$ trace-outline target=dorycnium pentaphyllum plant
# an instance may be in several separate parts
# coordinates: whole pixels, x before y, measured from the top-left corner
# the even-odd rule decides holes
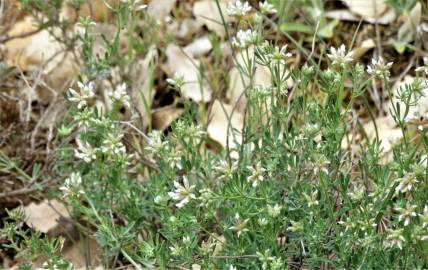
[[[366,67],[354,61],[351,51],[343,45],[326,50],[324,69],[312,57],[301,67],[290,65],[293,54],[291,46],[274,44],[263,37],[263,26],[269,15],[277,11],[269,2],[260,3],[260,12],[247,2],[238,0],[229,2],[227,14],[236,18],[235,23],[228,29],[234,60],[246,89],[241,98],[246,102],[244,128],[229,131],[234,143],[219,152],[212,151],[208,146],[205,120],[197,117],[196,107],[187,102],[184,116],[174,122],[169,133],[153,130],[146,132],[121,119],[119,113],[121,106],[130,106],[129,91],[133,81],[123,82],[109,92],[114,104],[110,112],[102,112],[91,102],[100,75],[108,73],[114,62],[106,52],[105,58],[95,58],[90,54],[92,45],[91,22],[86,17],[81,20],[81,40],[86,67],[80,81],[65,94],[69,102],[69,115],[64,120],[61,131],[66,142],[72,134],[75,139],[63,147],[55,170],[62,182],[58,183],[57,193],[67,204],[83,233],[95,238],[102,249],[106,269],[117,268],[119,259],[137,269],[421,269],[428,268],[428,183],[426,123],[427,116],[414,109],[426,84],[422,79],[427,73],[427,67],[418,67],[416,81],[397,90],[392,89],[389,70],[393,64],[379,57]],[[348,149],[350,129],[355,128],[354,101],[361,100],[367,102],[365,92],[374,80],[383,85],[390,103],[389,112],[402,131],[402,137],[394,141],[392,158],[384,161],[380,141],[366,139],[354,152]],[[37,233],[30,239],[10,224],[8,235],[23,234],[27,246],[41,245],[43,249],[33,251],[54,257],[47,262],[51,269],[72,269],[71,265],[54,256],[62,244],[58,239],[40,245]],[[135,3],[126,3],[127,8],[118,8],[119,24],[136,16]],[[266,68],[272,78],[269,86],[255,84],[254,74],[258,68]],[[145,144],[144,149],[133,149],[127,142],[127,130],[135,130]],[[179,91],[186,82],[179,73],[167,82]],[[113,53],[116,40],[106,46]],[[138,16],[144,16],[144,9],[138,6]],[[19,214],[11,212],[11,218],[20,220]]]

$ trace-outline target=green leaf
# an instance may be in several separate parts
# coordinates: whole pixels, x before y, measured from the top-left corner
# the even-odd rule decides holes
[[[405,51],[407,44],[406,42],[400,41],[395,41],[393,44],[394,47],[396,51],[400,54],[401,54]]]
[[[336,19],[321,27],[318,32],[318,36],[325,38],[331,38],[333,35],[335,27],[338,25],[339,21],[339,20]]]
[[[314,32],[314,28],[310,26],[300,23],[285,23],[280,26],[280,30],[286,32],[296,32],[300,33],[313,34]]]

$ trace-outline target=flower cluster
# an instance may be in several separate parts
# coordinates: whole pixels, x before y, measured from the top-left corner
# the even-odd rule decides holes
[[[274,6],[274,5],[269,3],[268,1],[263,1],[265,2],[259,2],[259,4],[260,12],[264,14],[272,14],[277,13],[277,11]]]
[[[181,208],[191,201],[189,200],[195,199],[196,197],[193,193],[193,191],[195,187],[195,185],[190,185],[187,177],[185,175],[183,178],[183,184],[178,183],[180,182],[174,181],[174,183],[175,191],[168,192],[169,197],[174,200],[179,202],[175,205],[179,208]]]
[[[243,30],[239,30],[236,36],[236,37],[233,38],[232,43],[234,45],[241,48],[245,48],[252,44],[254,44],[257,42],[258,38],[258,34],[250,29],[249,29],[245,31]]]
[[[346,53],[346,49],[344,44],[343,44],[338,48],[331,47],[330,50],[330,54],[327,54],[328,58],[331,60],[333,65],[337,65],[342,66],[347,64],[348,63],[353,61],[352,54],[352,52],[350,52]]]
[[[121,104],[122,104],[127,107],[130,107],[130,98],[127,93],[126,90],[127,88],[126,83],[122,83],[122,84],[118,86],[115,90],[109,92],[108,94],[113,101],[118,102]]]
[[[367,67],[367,71],[370,75],[377,76],[382,76],[389,77],[389,69],[392,67],[393,63],[394,62],[390,62],[386,63],[385,62],[382,57],[378,57],[378,59],[372,59],[372,65],[370,65]]]
[[[65,181],[63,186],[59,189],[63,192],[63,196],[66,197],[76,195],[83,194],[84,192],[81,186],[82,182],[82,180],[81,176],[79,172],[73,172]]]
[[[226,11],[229,16],[241,17],[246,15],[247,13],[251,11],[251,9],[252,9],[250,5],[246,0],[244,3],[239,0],[237,0],[233,3],[234,2],[229,2],[227,6],[227,10]]]
[[[88,100],[95,97],[94,87],[94,83],[92,82],[85,84],[81,82],[77,82],[77,84],[79,88],[79,90],[77,91],[71,88],[69,90],[70,95],[69,100],[70,101],[77,104],[78,109],[82,109],[83,107],[88,105]]]

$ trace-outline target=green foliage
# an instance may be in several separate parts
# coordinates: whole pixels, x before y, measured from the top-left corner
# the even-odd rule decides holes
[[[117,108],[126,101],[125,94],[116,89],[113,110],[103,115],[87,102],[92,96],[92,81],[115,65],[125,64],[128,60],[118,59],[118,39],[104,40],[106,51],[104,56],[91,55],[93,43],[90,18],[81,18],[80,22],[84,30],[80,38],[85,62],[80,91],[68,93],[69,113],[61,127],[61,134],[65,144],[55,171],[61,177],[67,177],[57,194],[72,208],[76,220],[85,220],[85,226],[103,249],[108,268],[114,268],[119,257],[137,269],[190,268],[193,263],[205,269],[295,269],[302,266],[311,269],[420,269],[428,267],[427,246],[428,228],[428,174],[426,153],[428,142],[423,132],[413,138],[407,129],[409,108],[414,105],[413,97],[421,96],[421,81],[400,89],[398,97],[401,102],[394,104],[389,79],[389,65],[380,60],[366,73],[362,65],[353,62],[345,48],[330,49],[328,70],[310,63],[300,68],[292,68],[287,64],[291,56],[285,47],[280,48],[263,39],[262,29],[255,29],[252,36],[239,42],[236,57],[242,57],[243,65],[238,66],[241,76],[249,81],[246,93],[246,121],[242,130],[230,130],[230,136],[240,137],[217,154],[207,147],[206,119],[198,119],[198,106],[186,102],[184,115],[172,124],[172,130],[167,134],[152,130],[148,135],[138,132],[146,148],[132,152],[124,143],[131,135],[124,132],[126,125],[120,118]],[[365,91],[373,80],[381,80],[390,95],[392,114],[403,131],[403,139],[393,147],[393,160],[384,163],[379,138],[359,144],[358,160],[342,145],[352,128],[352,109],[356,100],[364,98]],[[39,234],[18,228],[20,214],[10,213],[16,223],[7,223],[2,231],[12,243],[7,247],[28,252],[28,261],[39,254],[52,258],[49,262],[62,269],[69,269],[70,265],[56,257],[63,241],[42,239]],[[271,76],[271,85],[263,86],[254,84],[255,69],[265,67]],[[118,7],[115,11],[119,27],[128,18],[133,25],[136,16],[132,11]],[[130,33],[129,38],[133,40],[129,55],[145,52],[141,44]],[[185,83],[179,76],[168,81],[179,90]],[[77,144],[67,144],[68,135],[78,131]],[[0,156],[4,169],[15,169],[12,162]],[[144,172],[145,179],[140,182],[135,172]],[[287,83],[291,79],[295,82],[291,93]],[[24,239],[19,243],[13,241],[17,235]],[[218,43],[213,51],[219,57]],[[140,162],[144,156],[151,162]],[[204,76],[205,71],[201,66],[200,73]],[[238,22],[248,25],[253,22]]]

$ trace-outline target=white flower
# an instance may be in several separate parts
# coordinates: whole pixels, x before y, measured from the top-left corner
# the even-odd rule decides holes
[[[313,164],[314,167],[313,168],[314,173],[316,174],[321,171],[327,174],[329,173],[328,166],[331,163],[324,154],[320,154],[316,156],[315,155],[315,160]]]
[[[179,256],[181,254],[182,250],[182,248],[176,244],[172,244],[174,245],[168,248],[170,249],[172,255],[175,256]]]
[[[270,266],[272,270],[283,269],[284,265],[284,264],[281,258],[279,256],[278,258],[274,257]]]
[[[266,170],[262,167],[260,162],[258,162],[255,167],[248,166],[247,168],[250,170],[251,174],[247,179],[248,182],[252,184],[253,187],[256,187],[259,183],[260,182],[264,181],[264,177],[263,174]]]
[[[428,57],[424,57],[423,60],[424,58],[424,66],[417,67],[415,70],[417,72],[424,72],[427,76],[428,74]]]
[[[85,106],[87,106],[87,99],[91,98],[95,96],[94,90],[94,86],[93,82],[89,82],[88,84],[84,84],[81,82],[77,82],[78,88],[79,86],[79,91],[73,90],[75,89],[70,88],[69,91],[71,95],[68,99],[72,102],[78,103],[77,104],[78,109],[80,109]]]
[[[169,149],[169,153],[167,154],[165,158],[171,168],[175,168],[182,169],[181,159],[182,155],[183,155],[181,151],[175,148],[167,148]]]
[[[176,181],[174,181],[174,186],[176,190],[172,192],[168,192],[169,197],[175,201],[179,201],[180,202],[175,205],[179,208],[180,208],[187,204],[191,199],[195,199],[195,195],[192,193],[195,187],[195,185],[190,185],[186,176],[183,176],[183,185]]]
[[[109,133],[106,138],[103,142],[103,146],[101,148],[102,153],[106,153],[111,156],[126,154],[126,149],[124,145],[123,145],[121,141],[123,137],[123,134],[121,134]]]
[[[265,218],[259,218],[257,221],[257,222],[260,226],[264,226],[268,224],[268,220]]]
[[[171,85],[177,89],[181,88],[184,83],[184,75],[180,74],[181,73],[175,72],[173,78],[168,78],[167,77],[166,82]]]
[[[187,245],[191,243],[191,238],[188,236],[183,236],[183,239],[182,237],[183,244]]]
[[[364,186],[357,187],[359,186],[354,185],[352,191],[347,193],[348,196],[354,201],[358,201],[364,198],[365,192],[366,190]]]
[[[268,205],[267,208],[268,213],[272,218],[276,218],[280,213],[282,209],[282,206],[279,206],[277,203],[276,205],[272,207],[273,206]]]
[[[349,218],[351,217],[348,217],[347,216],[346,221],[341,220],[337,222],[339,223],[338,224],[345,226],[345,231],[351,231],[356,228],[357,225]]]
[[[400,213],[399,217],[398,218],[399,221],[403,221],[404,219],[404,226],[406,226],[410,224],[410,221],[412,217],[416,217],[416,213],[415,211],[416,205],[412,205],[409,203],[408,202],[405,208],[400,207],[396,207],[395,210]]]
[[[387,239],[386,247],[392,247],[397,246],[401,251],[402,247],[402,246],[405,241],[405,239],[402,234],[403,233],[403,229],[399,228],[401,229],[392,230],[388,230],[389,233],[386,239]]]
[[[290,220],[291,226],[288,227],[287,230],[292,232],[296,232],[303,231],[304,227],[303,229],[303,224],[302,222],[298,222],[296,221]]]
[[[249,231],[247,227],[246,229],[247,222],[248,224],[249,219],[242,220],[240,217],[238,213],[236,213],[235,216],[235,224],[228,229],[230,229],[237,233],[238,239],[242,233],[245,232]]]
[[[73,116],[74,120],[78,122],[78,126],[81,127],[82,127],[85,129],[90,126],[93,121],[94,121],[93,110],[92,110],[88,108],[83,109],[85,110],[79,111]]]
[[[311,195],[303,194],[305,198],[307,201],[308,207],[310,207],[315,206],[319,204],[318,199],[317,201],[318,190],[316,190],[312,192]]]
[[[424,228],[428,227],[428,205],[425,205],[423,211],[423,213],[421,214],[419,214],[420,219],[422,223],[422,227]]]
[[[215,170],[220,173],[219,180],[226,179],[224,180],[232,179],[234,173],[237,169],[237,161],[233,161],[231,165],[225,160],[220,160],[218,165],[213,168]]]
[[[126,91],[127,85],[126,87],[126,83],[123,83],[117,87],[114,91],[110,91],[108,94],[113,101],[119,102],[127,107],[130,107],[130,98],[127,93]]]
[[[148,144],[145,148],[145,150],[146,150],[153,154],[157,154],[161,152],[162,150],[166,148],[167,144],[167,142],[166,141],[162,141],[162,132],[157,130],[152,130],[148,135],[149,140]]]
[[[232,40],[232,44],[238,47],[245,48],[254,43],[257,41],[257,33],[252,31],[253,30],[249,29],[245,31],[243,30],[239,30],[236,36]]]
[[[259,2],[259,6],[261,13],[266,14],[272,14],[277,13],[277,10],[275,9],[273,4],[268,3],[268,1],[263,1],[265,2]]]
[[[77,34],[81,36],[85,34],[86,33],[86,29],[92,27],[96,26],[96,23],[90,20],[88,16],[87,18],[81,20],[81,22],[77,22],[75,26],[75,30]]]
[[[241,17],[246,15],[247,13],[251,11],[251,9],[252,9],[250,5],[246,0],[243,4],[240,0],[236,0],[235,3],[229,2],[227,6],[227,10],[226,11],[229,16]]]
[[[370,75],[377,76],[386,75],[384,76],[389,76],[389,70],[392,66],[393,62],[391,62],[385,63],[385,62],[382,57],[378,57],[378,59],[377,60],[373,58],[372,61],[372,65],[367,67],[367,71]]]
[[[76,144],[77,142],[78,149],[74,149],[74,153],[75,157],[76,157],[83,160],[84,162],[89,163],[94,160],[96,159],[96,155],[97,149],[93,148],[90,144],[85,141],[79,140],[81,139],[76,139]]]
[[[276,258],[271,256],[270,255],[270,250],[268,249],[263,252],[265,253],[257,252],[256,251],[256,255],[257,255],[260,262],[262,262],[262,269],[267,269],[268,265],[269,262],[274,260]]]
[[[333,65],[337,65],[336,64],[340,65],[345,64],[349,62],[353,61],[352,56],[352,52],[350,52],[345,55],[346,51],[345,45],[343,44],[338,48],[337,49],[333,47],[330,48],[330,54],[327,54],[327,55],[332,62]]]
[[[84,192],[78,187],[80,186],[82,181],[81,176],[79,172],[72,172],[70,176],[65,181],[63,186],[59,188],[64,193],[64,197],[66,197],[69,195],[74,193],[78,194],[80,193],[81,194]]]
[[[396,194],[397,193],[399,192],[403,193],[407,192],[411,190],[415,184],[419,182],[416,178],[416,176],[412,173],[407,173],[406,175],[401,178],[400,178],[395,181],[399,182],[399,183],[395,189]]]
[[[237,270],[237,268],[232,265],[230,265],[229,270]]]
[[[291,53],[287,52],[287,45],[282,46],[280,50],[278,46],[275,46],[274,51],[268,55],[268,59],[269,59],[274,62],[279,63],[283,65],[285,65],[285,59],[289,58],[293,55]]]

